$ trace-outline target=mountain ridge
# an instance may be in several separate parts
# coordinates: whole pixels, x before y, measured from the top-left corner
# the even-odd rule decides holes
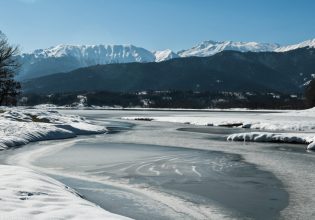
[[[65,44],[45,49],[38,49],[30,53],[24,53],[18,57],[19,61],[24,66],[17,77],[18,80],[24,80],[43,76],[58,72],[68,72],[75,69],[100,64],[123,63],[141,62],[139,63],[154,62],[162,62],[170,59],[195,56],[202,57],[212,56],[223,51],[230,50],[245,52],[266,52],[270,51],[279,52],[285,52],[299,48],[306,47],[315,47],[315,38],[298,44],[283,46],[278,45],[280,44],[249,42],[225,41],[204,41],[189,49],[183,50],[176,53],[169,49],[158,51],[150,51],[144,48],[131,45],[67,45]]]
[[[260,52],[273,51],[281,45],[277,44],[267,43],[249,42],[227,41],[215,41],[209,40],[211,41],[204,41],[189,49],[180,51],[177,53],[182,57],[198,56],[201,57],[210,56],[223,51],[226,50],[233,50],[242,52],[246,52],[250,51],[255,52]]]
[[[24,91],[28,93],[47,93],[81,91],[117,91],[124,92],[150,90],[181,90],[204,91],[229,91],[233,92],[244,91],[259,91],[270,92],[274,91],[286,93],[291,92],[299,93],[303,91],[305,83],[314,78],[315,68],[315,48],[300,48],[298,49],[282,53],[270,52],[251,52],[223,51],[210,57],[189,57],[177,59],[173,59],[163,62],[137,63],[121,63],[105,65],[97,65],[78,69],[70,72],[54,74],[26,81],[23,84]]]

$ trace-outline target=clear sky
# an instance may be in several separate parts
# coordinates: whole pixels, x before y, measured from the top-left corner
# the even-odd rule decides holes
[[[282,44],[296,43],[308,39],[315,38],[315,0],[0,0],[0,28],[8,37],[11,43],[19,44],[23,52],[39,48],[45,48],[59,44],[132,44],[152,50],[159,50],[169,48],[176,51],[181,49],[188,48],[204,40],[224,40],[245,41],[276,42]]]

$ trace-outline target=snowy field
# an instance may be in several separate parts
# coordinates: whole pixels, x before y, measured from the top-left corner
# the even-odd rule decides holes
[[[53,179],[29,169],[17,166],[0,165],[0,219],[98,219],[128,219],[111,213],[110,213],[80,197],[76,192],[59,182]],[[92,124],[83,117],[70,115],[63,115],[55,111],[49,110],[32,110],[13,108],[2,108],[0,111],[0,146],[2,150],[14,147],[36,141],[71,138],[85,134],[98,134],[106,132],[106,128]]]
[[[307,150],[315,150],[315,108],[306,110],[292,111],[270,113],[257,111],[257,113],[249,115],[245,114],[225,114],[220,117],[220,114],[201,115],[197,113],[194,115],[191,114],[187,115],[183,114],[168,116],[150,117],[149,115],[146,117],[123,117],[123,119],[134,120],[154,121],[178,123],[206,126],[212,126],[235,127],[250,129],[252,131],[232,134],[227,137],[227,141],[243,141],[266,142],[273,142],[294,143],[307,144]],[[246,112],[245,110],[240,112]],[[253,132],[252,130],[258,130]]]

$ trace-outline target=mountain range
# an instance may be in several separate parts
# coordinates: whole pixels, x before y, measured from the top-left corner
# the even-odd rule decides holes
[[[62,72],[25,81],[22,85],[25,93],[42,93],[47,94],[64,92],[85,91],[100,91],[129,92],[153,90],[157,91],[174,90],[209,91],[242,92],[269,92],[292,93],[302,93],[305,87],[315,76],[315,48],[307,47],[281,52],[268,51],[264,52],[245,52],[226,50],[222,51],[211,56],[201,57],[187,57],[176,59],[172,59],[162,62],[148,62],[118,63],[103,65],[96,65],[78,69],[68,72]]]
[[[131,45],[60,45],[44,49],[38,49],[30,53],[21,54],[18,58],[22,66],[22,67],[17,79],[21,81],[39,77],[60,72],[68,72],[80,68],[100,64],[127,63],[140,62],[138,63],[161,62],[176,58],[195,57],[203,57],[212,56],[223,51],[230,50],[242,52],[285,52],[296,49],[306,47],[315,47],[315,39],[299,43],[294,45],[282,46],[278,44],[270,43],[244,42],[224,41],[205,41],[191,48],[177,52],[168,49],[161,51],[149,51],[149,50]]]

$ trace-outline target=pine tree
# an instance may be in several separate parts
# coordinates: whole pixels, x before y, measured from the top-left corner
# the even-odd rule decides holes
[[[0,105],[15,105],[17,101],[17,97],[20,93],[20,91],[21,87],[19,82],[15,81],[14,77],[15,77],[17,71],[20,66],[16,58],[16,56],[19,52],[18,47],[10,45],[5,35],[1,32],[0,33]]]
[[[314,107],[315,105],[315,80],[313,79],[306,88],[305,91],[305,97],[306,103],[308,107]]]

